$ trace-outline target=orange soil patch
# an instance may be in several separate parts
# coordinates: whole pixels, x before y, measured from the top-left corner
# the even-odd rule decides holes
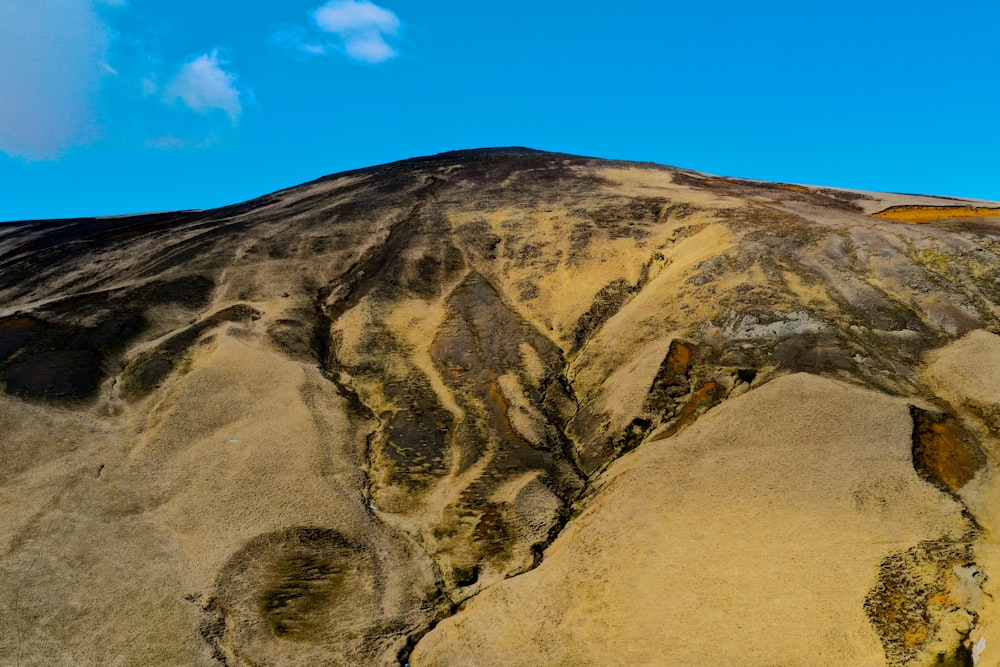
[[[1000,217],[1000,208],[961,206],[894,206],[874,214],[874,217],[887,220],[920,224],[943,219],[960,218],[979,218]]]
[[[670,373],[675,376],[685,375],[690,369],[693,363],[694,349],[690,344],[675,340],[671,342],[666,361],[664,365],[664,372]]]
[[[20,328],[30,326],[38,323],[38,321],[32,317],[22,316],[14,316],[11,317],[0,319],[0,328]]]
[[[647,398],[647,409],[662,412],[676,400],[678,387],[681,397],[688,392],[688,374],[693,366],[696,347],[678,340],[673,340],[670,344],[669,350],[654,381]]]
[[[914,423],[913,440],[913,459],[915,468],[934,482],[956,492],[965,485],[985,463],[984,455],[971,433],[965,430],[956,419],[948,415],[939,418],[920,408],[910,407]]]
[[[702,408],[709,409],[718,402],[718,384],[714,381],[709,381],[693,392],[691,398],[681,411],[675,422],[667,429],[652,440],[660,440],[668,438],[681,431],[692,422]]]

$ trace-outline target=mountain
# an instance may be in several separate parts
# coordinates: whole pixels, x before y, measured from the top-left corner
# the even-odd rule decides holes
[[[1000,404],[1000,204],[738,180],[667,167],[514,149],[454,152],[339,174],[238,205],[207,211],[0,225],[0,663],[23,665],[611,665],[986,665],[1000,656],[1000,486],[996,481]]]

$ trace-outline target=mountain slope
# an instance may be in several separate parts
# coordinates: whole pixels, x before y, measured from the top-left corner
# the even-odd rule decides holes
[[[985,661],[1000,642],[990,621],[996,564],[993,472],[1000,415],[994,381],[1000,349],[1000,205],[716,178],[678,169],[512,149],[451,153],[337,175],[224,209],[106,219],[32,222],[0,227],[0,417],[4,465],[1,473],[2,661],[29,664],[399,664],[554,664],[687,662],[712,649],[719,664],[931,664],[938,659],[970,662],[974,644]]]

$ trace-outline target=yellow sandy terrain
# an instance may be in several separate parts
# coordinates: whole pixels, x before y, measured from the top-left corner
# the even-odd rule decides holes
[[[1000,487],[997,483],[1000,410],[1000,235],[989,203],[872,193],[714,177],[672,168],[508,149],[443,155],[343,174],[214,211],[10,226],[0,243],[0,665],[831,665],[998,665],[1000,646]]]
[[[979,330],[971,333],[965,337],[935,352],[930,356],[927,374],[938,394],[965,412],[981,438],[993,445],[987,451],[991,464],[965,490],[963,497],[983,525],[985,535],[977,545],[977,561],[982,562],[987,572],[1000,568],[1000,488],[996,483],[998,456],[998,435],[1000,431],[1000,336]],[[979,627],[973,632],[973,639],[981,642],[983,665],[1000,663],[1000,628],[998,602],[1000,598],[1000,580],[992,576],[983,587],[986,594]]]
[[[531,572],[488,589],[419,643],[412,665],[538,665],[679,664],[754,665],[880,665],[884,659],[878,638],[859,603],[876,582],[880,562],[892,552],[943,536],[958,536],[965,530],[957,503],[917,478],[910,460],[910,423],[906,402],[802,373],[784,377],[724,405],[675,438],[647,444],[621,458],[604,475],[601,488],[547,552],[543,563]]]

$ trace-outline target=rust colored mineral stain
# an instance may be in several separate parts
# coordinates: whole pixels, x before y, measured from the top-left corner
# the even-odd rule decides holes
[[[969,628],[955,632],[947,629],[942,620],[961,606],[961,583],[955,575],[956,568],[965,566],[973,560],[971,544],[956,544],[944,539],[922,542],[906,551],[893,554],[884,559],[880,565],[878,584],[865,596],[864,609],[882,642],[887,664],[891,667],[901,667],[914,664],[934,641],[944,641],[935,665],[972,666],[971,655],[964,640]]]
[[[493,426],[508,440],[528,445],[520,436],[515,433],[509,418],[507,403],[501,392],[498,382],[495,380],[490,382],[487,391],[487,405],[489,409]]]
[[[690,368],[692,363],[694,352],[693,346],[679,341],[672,341],[667,358],[667,368],[674,373],[686,373]]]
[[[0,329],[11,329],[27,327],[35,324],[38,322],[34,318],[25,316],[14,316],[0,319]]]
[[[898,222],[904,222],[918,224],[931,222],[945,219],[968,218],[981,218],[1000,217],[1000,208],[961,206],[894,206],[874,214],[873,217]]]
[[[662,411],[689,392],[688,374],[693,366],[696,350],[695,346],[678,340],[673,340],[658,372],[647,398],[647,411]]]
[[[675,422],[666,430],[653,439],[660,440],[671,437],[690,425],[703,408],[707,409],[715,405],[718,401],[718,384],[714,381],[709,381],[704,384],[694,391],[690,399],[680,412]]]
[[[985,463],[985,457],[975,438],[953,417],[947,414],[938,416],[912,405],[910,410],[913,421],[912,446],[913,463],[916,471],[936,485],[952,492],[960,490]]]

